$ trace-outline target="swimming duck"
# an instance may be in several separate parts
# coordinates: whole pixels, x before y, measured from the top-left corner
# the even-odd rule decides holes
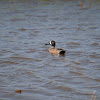
[[[50,49],[49,50],[50,53],[55,54],[59,54],[64,55],[66,50],[61,49],[57,48],[59,49],[55,48],[56,44],[56,42],[52,40],[53,41],[51,41],[47,44],[44,45],[51,45]]]

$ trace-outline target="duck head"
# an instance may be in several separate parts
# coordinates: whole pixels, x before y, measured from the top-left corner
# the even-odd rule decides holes
[[[47,44],[44,45],[50,45],[54,47],[55,47],[56,43],[53,39],[52,41],[51,41]]]

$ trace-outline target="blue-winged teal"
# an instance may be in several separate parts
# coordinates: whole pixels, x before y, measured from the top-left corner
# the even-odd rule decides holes
[[[49,50],[50,53],[57,54],[63,54],[61,55],[65,54],[65,52],[66,50],[55,48],[56,42],[52,40],[53,41],[51,41],[47,44],[44,45],[51,45],[50,49]]]

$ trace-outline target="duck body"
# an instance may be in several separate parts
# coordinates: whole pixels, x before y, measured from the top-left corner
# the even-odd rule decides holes
[[[61,54],[61,55],[65,54],[65,51],[67,51],[59,48],[58,49],[56,48],[55,47],[56,44],[55,41],[50,41],[49,44],[45,44],[48,45],[50,44],[51,46],[49,50],[50,53],[55,54]]]

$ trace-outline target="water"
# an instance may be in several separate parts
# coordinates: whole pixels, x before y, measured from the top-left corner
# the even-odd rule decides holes
[[[32,1],[15,1],[17,2],[0,1],[0,100],[75,100],[90,100],[94,90],[96,91],[95,96],[96,94],[96,100],[100,100],[100,3],[92,3],[92,7],[88,7],[88,3],[85,4],[85,7],[80,8],[78,1],[64,0],[59,1],[45,0],[35,0],[34,2]],[[56,47],[66,49],[66,55],[64,56],[53,55],[48,52],[49,46],[45,45],[46,42],[47,44],[50,40],[54,40],[58,43]],[[15,93],[15,91],[21,89],[23,93]]]

